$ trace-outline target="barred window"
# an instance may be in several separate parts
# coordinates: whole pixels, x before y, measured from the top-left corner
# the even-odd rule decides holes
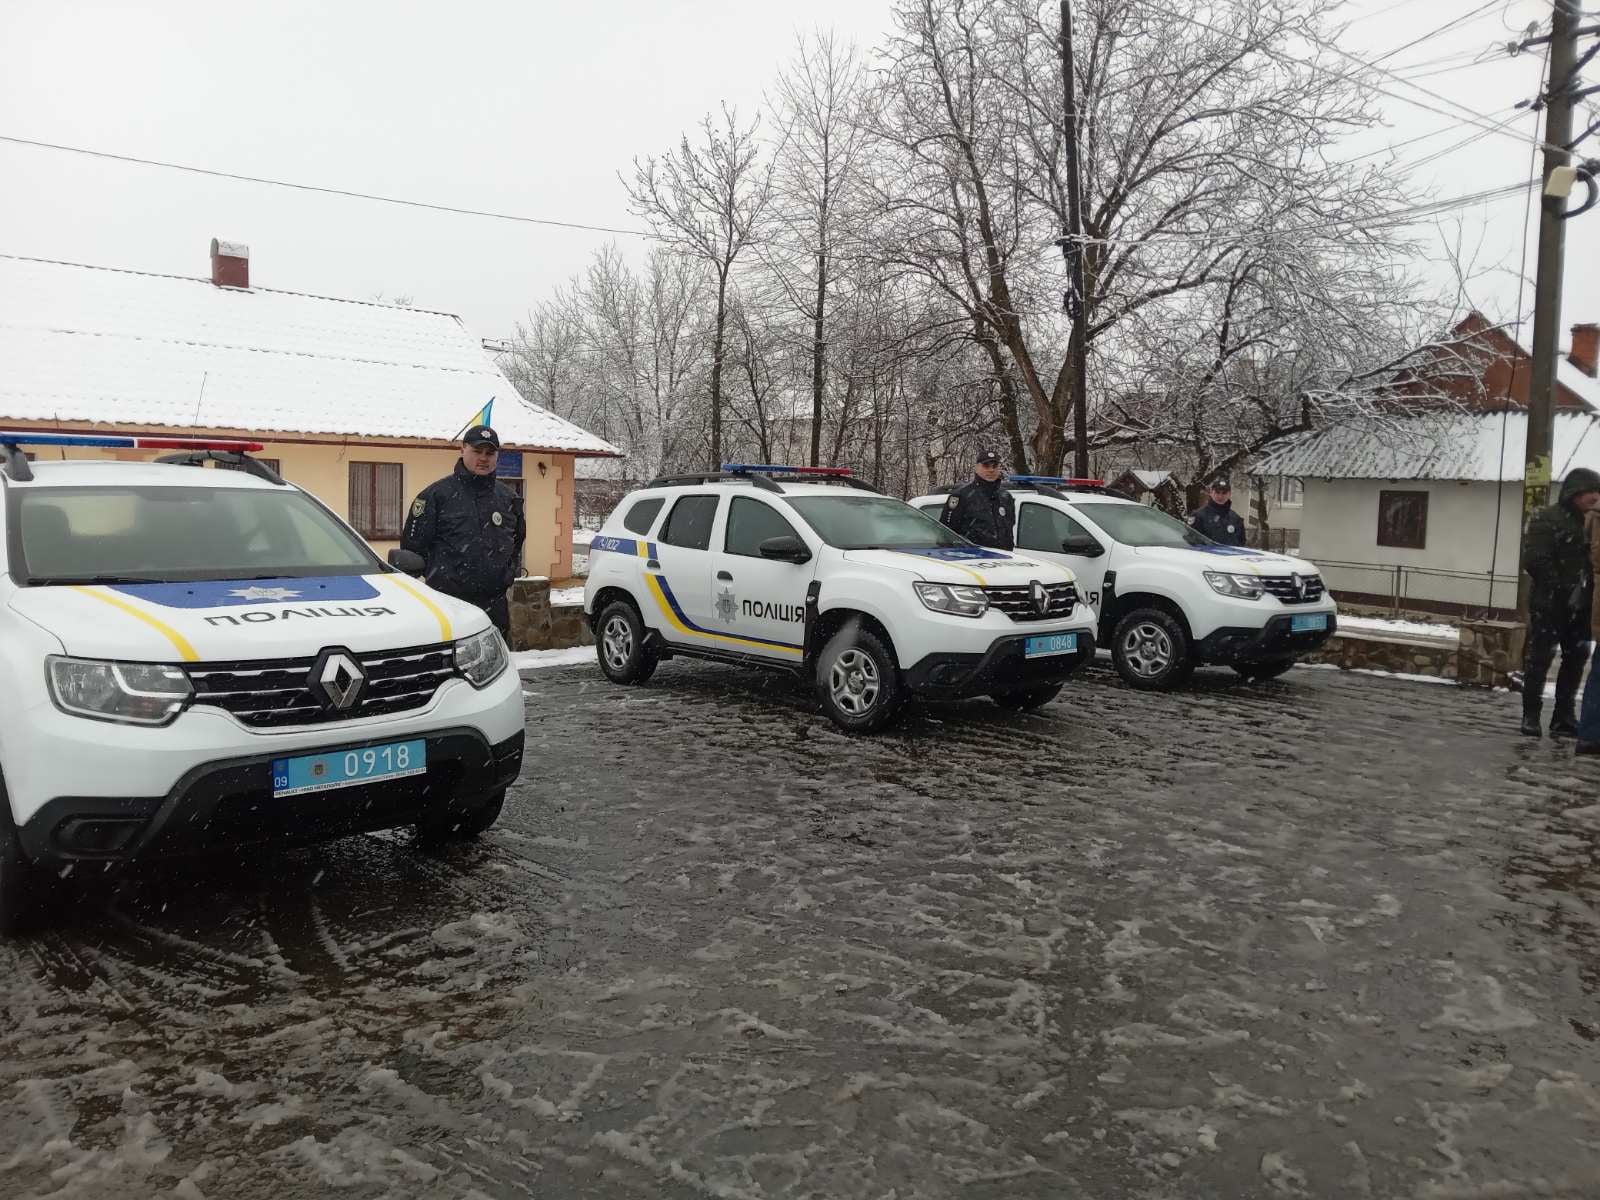
[[[366,539],[395,540],[400,537],[404,510],[402,465],[398,463],[352,462],[349,466],[349,507],[351,524]]]

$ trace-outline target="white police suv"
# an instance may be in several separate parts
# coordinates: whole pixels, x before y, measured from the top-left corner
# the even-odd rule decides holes
[[[1118,674],[1135,688],[1162,689],[1179,685],[1198,664],[1229,665],[1246,678],[1270,678],[1286,672],[1301,655],[1325,643],[1337,626],[1336,606],[1314,564],[1301,559],[1217,543],[1161,511],[1128,499],[1099,482],[1023,475],[1006,481],[1017,499],[1015,542],[1019,552],[1073,569],[1086,599],[1097,610],[1099,642],[1109,646]],[[936,515],[946,500],[942,492],[911,501],[925,513]]]
[[[678,655],[787,669],[814,683],[821,706],[837,725],[849,731],[874,731],[890,721],[907,695],[951,699],[987,693],[1005,708],[1031,708],[1047,703],[1094,651],[1093,614],[1081,600],[1071,571],[1037,557],[979,548],[898,499],[883,496],[842,469],[726,464],[721,472],[658,479],[626,497],[593,541],[585,598],[602,671],[616,683],[645,682],[661,661]]]
[[[255,443],[0,432],[0,661],[8,685],[0,695],[0,927],[11,930],[38,914],[52,882],[70,869],[264,843],[304,843],[358,831],[415,824],[426,837],[471,836],[497,819],[508,784],[519,775],[524,739],[521,688],[503,641],[480,610],[438,593],[383,563],[359,536],[318,501],[247,455]],[[93,446],[178,450],[157,462],[29,461],[26,447]]]

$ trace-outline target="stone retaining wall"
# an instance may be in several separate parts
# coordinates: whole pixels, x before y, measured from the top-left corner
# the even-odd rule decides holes
[[[595,644],[583,612],[581,604],[555,606],[550,603],[550,581],[544,578],[525,578],[515,581],[510,594],[511,648],[515,651],[553,649]]]
[[[1330,663],[1345,669],[1363,669],[1447,679],[1466,686],[1507,687],[1509,672],[1520,670],[1526,629],[1516,622],[1486,621],[1463,622],[1459,627],[1459,643],[1449,640],[1352,630],[1339,630],[1317,651],[1305,657],[1304,661]]]

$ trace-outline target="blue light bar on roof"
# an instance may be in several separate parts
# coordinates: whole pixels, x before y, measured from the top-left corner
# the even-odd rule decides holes
[[[1080,486],[1103,487],[1107,485],[1101,480],[1096,479],[1027,475],[1015,475],[1007,477],[1010,482],[1023,483],[1036,483],[1050,485]]]
[[[768,464],[747,464],[723,463],[720,470],[729,473],[760,474],[767,475],[776,474],[807,475],[829,477],[848,477],[854,473],[848,468],[795,466]]]
[[[162,436],[56,433],[44,431],[0,431],[0,445],[19,446],[97,447],[131,449],[209,450],[237,452],[254,452],[264,448],[262,443],[240,439],[220,439]]]

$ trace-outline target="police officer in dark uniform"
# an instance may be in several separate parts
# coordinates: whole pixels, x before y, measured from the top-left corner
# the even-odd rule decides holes
[[[500,439],[489,425],[472,426],[463,436],[461,458],[451,475],[425,488],[413,502],[402,534],[401,547],[422,556],[426,564],[423,578],[433,588],[482,608],[503,636],[509,638],[509,608],[507,594],[520,569],[526,530],[520,496],[496,479]]]
[[[1229,546],[1246,546],[1245,521],[1231,508],[1231,484],[1227,478],[1218,477],[1208,485],[1208,502],[1189,516],[1189,525],[1214,541]]]
[[[1560,486],[1558,503],[1538,511],[1529,521],[1523,543],[1524,569],[1532,579],[1529,591],[1529,627],[1524,658],[1522,734],[1532,737],[1542,737],[1541,722],[1545,683],[1558,648],[1560,657],[1550,734],[1575,735],[1577,731],[1576,706],[1578,688],[1590,656],[1590,619],[1594,584],[1585,527],[1586,515],[1600,506],[1600,474],[1582,467],[1573,469]]]
[[[1008,551],[1014,549],[1014,499],[1002,484],[1003,472],[1000,453],[991,449],[984,449],[977,454],[974,479],[952,491],[940,515],[941,523],[976,544]]]

